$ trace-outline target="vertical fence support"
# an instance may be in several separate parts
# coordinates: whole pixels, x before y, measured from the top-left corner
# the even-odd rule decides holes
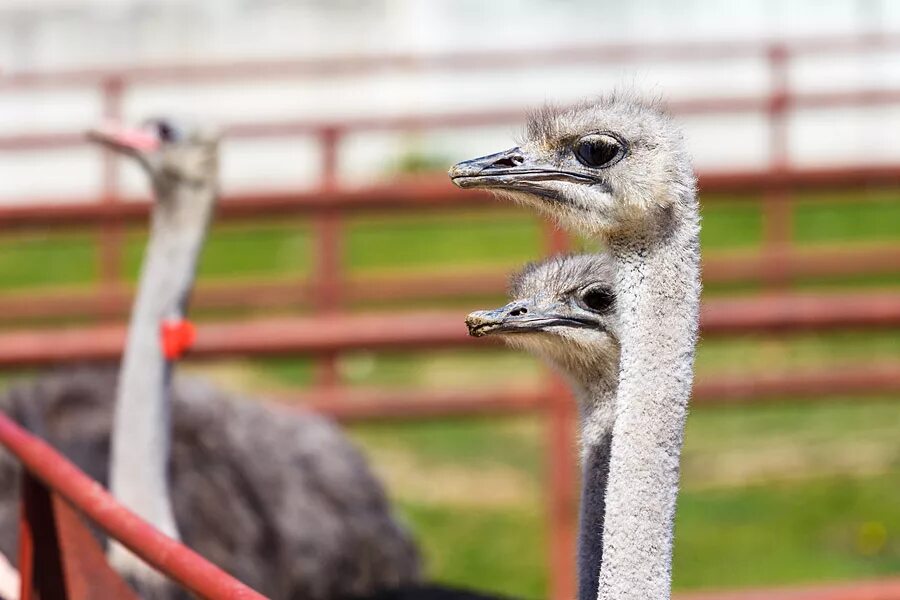
[[[21,491],[19,557],[21,585],[20,600],[64,600],[68,598],[63,570],[57,527],[53,512],[51,494],[47,487],[24,469],[21,481]]]
[[[548,454],[546,462],[547,484],[548,554],[550,583],[549,598],[553,600],[571,600],[577,594],[576,575],[577,485],[575,446],[576,406],[566,385],[558,375],[548,371],[547,382],[551,399],[544,412],[547,449]],[[550,254],[571,250],[571,241],[565,232],[552,224],[546,224],[545,229],[545,246]]]
[[[135,593],[107,563],[103,550],[76,512],[27,470],[23,470],[21,482],[21,507],[19,559],[21,579],[20,600],[90,600],[98,598],[114,598],[122,600],[137,600]]]
[[[773,289],[784,289],[789,283],[790,276],[789,267],[786,263],[790,250],[792,234],[792,211],[790,192],[780,186],[775,189],[766,191],[762,202],[763,252],[764,261],[768,265],[762,276],[764,286]],[[770,166],[773,176],[778,177],[784,174],[789,164],[789,117],[790,101],[789,78],[789,49],[780,43],[769,47],[768,56],[770,75],[770,100],[768,109],[769,125],[769,144]]]
[[[576,459],[574,453],[576,421],[574,400],[571,396],[565,383],[556,374],[548,374],[548,385],[552,393],[550,402],[544,415],[548,421],[546,425],[548,453],[546,464],[547,472],[549,539],[550,591],[548,598],[552,600],[570,600],[576,597],[576,567],[577,493]]]
[[[313,222],[315,243],[314,251],[315,259],[314,265],[313,306],[318,315],[328,314],[340,307],[343,263],[342,250],[342,225],[340,211],[328,209],[323,211]],[[320,140],[322,151],[322,170],[321,185],[323,189],[330,190],[337,188],[339,130],[330,126],[320,132]],[[319,355],[316,363],[315,382],[328,393],[334,391],[339,383],[336,353],[329,352]]]
[[[106,223],[101,228],[99,238],[98,269],[104,301],[99,308],[100,315],[107,320],[116,317],[114,302],[116,289],[121,283],[125,237],[122,226],[114,223]],[[104,148],[102,152],[102,201],[107,204],[119,203],[119,175],[117,158],[111,150]],[[105,80],[102,87],[103,103],[103,114],[105,119],[118,120],[122,118],[122,102],[125,82],[119,77],[112,77]]]

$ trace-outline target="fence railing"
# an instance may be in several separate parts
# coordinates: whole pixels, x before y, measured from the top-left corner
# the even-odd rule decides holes
[[[97,598],[137,599],[136,595],[106,562],[101,548],[81,518],[85,517],[162,573],[199,597],[209,600],[264,600],[262,596],[178,542],[161,533],[116,501],[99,485],[42,440],[29,433],[0,413],[0,444],[15,455],[24,467],[21,486],[22,504],[20,523],[19,562],[21,584],[19,600],[89,600]],[[675,595],[677,600],[896,600],[900,597],[900,578],[874,581],[778,589],[699,592]]]
[[[195,357],[309,353],[317,359],[317,384],[303,398],[340,418],[390,418],[537,411],[547,416],[551,598],[573,597],[574,460],[570,453],[574,410],[559,382],[550,377],[535,391],[430,394],[429,403],[411,391],[346,390],[336,367],[336,357],[350,349],[442,347],[466,344],[459,314],[430,320],[419,338],[400,327],[393,316],[349,316],[340,310],[365,297],[388,300],[499,292],[505,277],[496,271],[472,276],[362,279],[346,275],[343,264],[344,218],[358,211],[402,211],[487,206],[485,195],[453,190],[446,181],[425,179],[352,190],[342,187],[339,156],[344,138],[362,131],[413,131],[483,126],[521,121],[523,109],[505,109],[468,113],[380,118],[230,123],[226,134],[238,138],[311,137],[318,141],[321,161],[318,190],[295,193],[254,193],[224,199],[219,215],[222,219],[299,215],[313,220],[315,266],[310,280],[203,284],[196,298],[199,307],[283,307],[303,302],[315,316],[279,321],[204,324],[200,329]],[[730,256],[710,256],[703,268],[707,281],[760,281],[769,294],[737,306],[720,299],[705,306],[705,333],[817,330],[830,327],[900,326],[897,297],[891,294],[819,298],[786,293],[789,282],[800,277],[900,272],[900,247],[886,244],[852,248],[796,249],[791,239],[792,195],[797,190],[900,184],[900,164],[829,168],[796,168],[789,162],[789,116],[795,111],[826,107],[900,104],[900,89],[873,89],[811,93],[793,89],[789,81],[792,59],[823,53],[857,53],[900,49],[900,35],[780,41],[575,47],[523,52],[455,53],[423,57],[394,55],[327,60],[136,68],[126,72],[95,70],[43,74],[27,73],[0,76],[0,90],[97,89],[106,118],[121,118],[127,93],[135,86],[176,83],[188,87],[199,83],[350,75],[384,68],[412,72],[498,70],[548,65],[595,64],[639,60],[699,62],[755,56],[768,65],[769,85],[765,94],[744,97],[688,98],[670,103],[675,114],[763,113],[767,118],[768,165],[760,171],[705,173],[700,177],[704,203],[717,191],[762,202],[763,238],[759,250]],[[0,231],[34,227],[96,227],[101,232],[97,258],[101,284],[95,289],[0,294],[0,319],[11,321],[74,317],[119,318],[128,310],[130,290],[123,276],[124,226],[145,220],[147,205],[129,202],[120,194],[118,162],[104,153],[103,186],[99,199],[61,205],[45,197],[27,205],[0,207]],[[856,393],[896,391],[900,385],[899,365],[887,364],[827,373],[799,373],[790,377],[712,380],[698,383],[698,401],[742,401],[748,398],[841,391]],[[122,329],[100,324],[86,329],[12,332],[0,335],[0,366],[34,366],[70,360],[115,358],[121,350]],[[12,152],[72,147],[85,143],[79,131],[0,135],[0,151]],[[543,247],[549,253],[569,248],[569,239],[547,226]]]
[[[13,453],[23,465],[19,563],[22,586],[20,600],[87,600],[91,598],[137,598],[106,562],[102,550],[73,509],[88,517],[109,535],[122,543],[149,564],[202,598],[261,600],[263,597],[178,542],[166,536],[114,500],[110,494],[42,440],[30,434],[0,413],[0,443]]]

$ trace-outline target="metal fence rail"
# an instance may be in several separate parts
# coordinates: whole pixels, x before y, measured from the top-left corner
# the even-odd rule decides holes
[[[276,321],[202,324],[195,357],[279,353],[311,353],[317,358],[317,384],[303,399],[339,418],[430,418],[445,415],[536,411],[545,416],[548,450],[547,479],[552,599],[574,597],[574,475],[571,445],[574,409],[559,381],[547,377],[540,389],[513,393],[429,393],[430,405],[414,391],[348,390],[342,385],[335,357],[350,349],[440,347],[467,345],[459,314],[422,317],[420,332],[387,329],[414,315],[360,316],[339,312],[361,299],[397,300],[499,292],[504,276],[496,272],[450,277],[350,278],[343,269],[344,218],[363,211],[412,211],[495,206],[481,193],[460,193],[442,180],[403,181],[361,189],[346,189],[340,184],[339,151],[345,137],[361,131],[409,131],[471,127],[520,121],[520,108],[393,118],[230,123],[227,132],[234,137],[313,137],[319,144],[322,165],[318,189],[307,192],[245,194],[225,199],[220,212],[221,219],[267,218],[293,215],[312,219],[316,262],[309,280],[203,284],[196,303],[200,308],[282,308],[302,302],[313,310],[313,316]],[[96,89],[106,117],[120,117],[126,96],[135,86],[177,83],[187,87],[211,82],[347,76],[384,68],[409,72],[496,70],[565,64],[594,64],[647,60],[692,63],[753,56],[768,64],[769,91],[758,96],[679,99],[670,108],[679,114],[763,113],[768,121],[769,163],[760,171],[702,173],[703,202],[713,202],[717,193],[761,203],[763,236],[760,251],[709,257],[703,268],[706,280],[726,282],[759,281],[768,293],[761,298],[710,301],[703,316],[706,335],[819,330],[829,328],[898,326],[898,298],[892,294],[840,295],[816,298],[782,293],[793,280],[806,277],[889,274],[900,271],[900,248],[895,244],[847,248],[796,248],[791,238],[792,195],[798,191],[900,185],[900,164],[798,169],[789,163],[788,117],[798,111],[832,107],[900,104],[900,89],[809,92],[792,88],[788,76],[794,58],[830,53],[861,53],[900,49],[900,34],[846,38],[559,48],[525,52],[459,53],[425,56],[390,55],[320,60],[138,68],[126,72],[94,70],[57,73],[20,73],[0,76],[0,90]],[[0,207],[0,231],[50,227],[91,227],[100,229],[97,259],[101,285],[92,290],[48,290],[0,295],[0,320],[90,317],[109,320],[127,312],[130,291],[123,278],[124,227],[146,219],[147,206],[126,201],[118,191],[118,162],[105,153],[103,190],[99,198],[62,206],[49,199],[38,199],[30,206]],[[898,390],[898,365],[887,364],[827,373],[798,373],[788,377],[698,381],[697,401],[743,402],[747,399],[829,392],[886,393]],[[89,358],[108,360],[119,356],[123,329],[104,325],[81,330],[8,332],[0,335],[0,364],[11,367]],[[754,598],[900,599],[895,581],[866,587],[717,596],[744,600]],[[63,131],[0,136],[0,151],[13,152],[72,147],[84,143],[80,132]],[[548,226],[544,244],[547,253],[568,249],[569,240]]]
[[[263,597],[181,544],[169,538],[114,500],[110,494],[42,440],[29,434],[4,415],[0,414],[0,443],[12,452],[22,463],[28,473],[47,486],[54,496],[59,496],[148,563],[200,597],[241,600],[262,599]],[[33,585],[46,585],[46,579],[37,583],[32,576],[32,568],[44,570],[51,568],[46,564],[31,564],[26,560],[22,581],[24,600],[30,600]],[[44,590],[40,600],[55,600],[70,597],[71,591],[65,592],[65,582],[61,582],[62,589]],[[41,540],[25,535],[23,550]],[[68,549],[76,554],[88,550],[82,547]],[[52,555],[52,549],[44,548],[45,556]],[[61,552],[62,548],[57,547],[56,552]]]
[[[23,508],[20,532],[21,600],[90,600],[96,598],[115,598],[130,600],[136,598],[120,577],[103,561],[102,551],[75,511],[81,513],[162,573],[199,597],[211,600],[265,600],[263,596],[236,580],[183,545],[159,532],[113,499],[103,488],[39,438],[33,436],[0,413],[0,443],[15,455],[26,469],[23,478]],[[679,600],[900,600],[900,579],[883,580],[807,587],[758,589],[735,592],[721,591],[675,594]]]
[[[468,337],[460,311],[423,310],[388,313],[333,313],[303,317],[289,317],[201,323],[192,353],[195,358],[215,358],[309,354],[363,350],[377,351],[465,346],[472,348],[484,347],[484,341],[474,342]],[[900,326],[900,292],[828,294],[776,294],[759,298],[726,298],[707,301],[701,309],[701,332],[705,337],[766,333],[791,333],[840,329],[880,329]],[[124,325],[98,325],[0,333],[0,368],[16,368],[91,360],[115,360],[121,355],[126,331]]]

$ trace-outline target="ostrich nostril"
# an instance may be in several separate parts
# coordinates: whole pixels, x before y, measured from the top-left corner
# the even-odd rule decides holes
[[[524,157],[517,155],[509,155],[511,156],[506,156],[497,160],[490,165],[491,168],[508,168],[515,167],[521,165],[524,161]]]
[[[519,308],[510,312],[509,314],[514,317],[519,316],[528,312],[526,308]]]

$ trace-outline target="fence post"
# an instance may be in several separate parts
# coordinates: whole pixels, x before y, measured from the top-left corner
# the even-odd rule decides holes
[[[576,494],[577,480],[575,451],[576,407],[566,385],[559,376],[548,370],[546,375],[550,401],[544,413],[547,449],[546,472],[548,494],[547,498],[549,582],[550,588],[548,596],[551,600],[571,600],[576,597],[576,560],[577,498]],[[550,254],[571,250],[571,240],[563,230],[548,222],[545,226],[545,246]]]
[[[111,319],[116,316],[115,299],[116,293],[121,282],[123,263],[123,245],[125,241],[124,231],[121,225],[107,222],[100,228],[98,262],[102,302],[98,309],[102,318]],[[118,163],[115,153],[105,147],[102,151],[102,203],[107,204],[114,204],[120,201],[119,194],[119,174]],[[121,77],[113,76],[104,80],[102,86],[104,119],[117,120],[122,119],[122,101],[125,83]]]
[[[789,284],[791,275],[789,262],[792,233],[792,216],[791,195],[781,182],[789,162],[789,111],[790,107],[789,66],[790,55],[788,47],[783,44],[776,44],[769,47],[767,56],[770,73],[770,99],[768,108],[769,126],[769,149],[771,176],[776,182],[774,187],[765,191],[762,203],[762,221],[763,233],[762,259],[767,266],[762,276],[764,286],[773,289],[783,289]]]
[[[21,488],[20,548],[19,555],[21,574],[20,600],[91,600],[97,598],[115,598],[119,600],[139,600],[134,592],[106,561],[102,548],[76,511],[67,504],[46,485],[27,470],[23,469]]]
[[[64,600],[68,598],[65,582],[56,521],[53,512],[51,493],[45,485],[23,468],[21,480],[19,560],[21,585],[20,600]]]
[[[313,222],[315,243],[314,247],[313,300],[313,307],[317,315],[326,315],[334,312],[340,307],[343,263],[342,251],[343,243],[341,215],[338,211],[330,207],[325,207]],[[332,190],[337,187],[338,169],[338,146],[340,139],[340,130],[332,125],[322,130],[320,134],[320,141],[322,149],[322,168],[321,189]],[[327,393],[334,392],[339,382],[336,353],[329,352],[318,355],[316,363],[315,383]]]

